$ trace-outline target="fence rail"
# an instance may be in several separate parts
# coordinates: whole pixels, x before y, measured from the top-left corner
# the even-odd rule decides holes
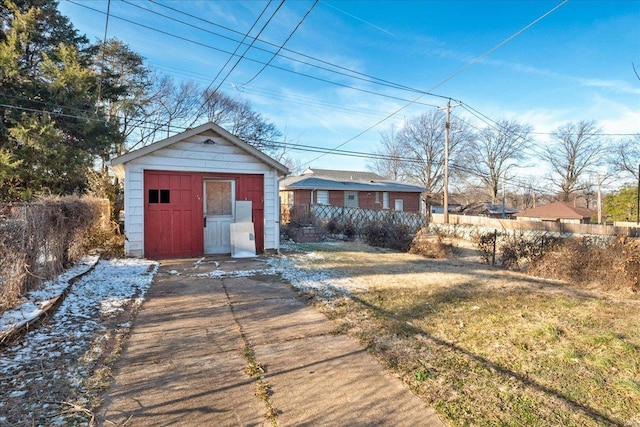
[[[640,237],[640,227],[634,226],[630,223],[625,223],[625,226],[617,225],[583,224],[541,221],[533,221],[490,218],[486,217],[449,214],[449,223],[455,225],[473,225],[481,227],[488,227],[502,229],[519,230],[543,231],[570,234],[582,234],[593,235],[616,236],[621,235],[631,237]],[[432,214],[432,222],[435,224],[443,224],[443,214]]]

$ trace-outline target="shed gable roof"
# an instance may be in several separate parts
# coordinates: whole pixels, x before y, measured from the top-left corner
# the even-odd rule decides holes
[[[118,157],[111,159],[109,166],[117,172],[122,172],[123,168],[126,163],[150,154],[156,151],[171,145],[208,132],[212,132],[218,135],[226,141],[261,161],[286,176],[289,172],[288,168],[266,154],[259,150],[232,134],[213,122],[209,122],[204,124],[167,138],[130,152]]]
[[[558,201],[523,211],[517,214],[518,217],[539,218],[545,220],[551,220],[556,221],[560,219],[580,219],[589,218],[596,214],[593,210],[584,208],[573,207],[561,201]]]

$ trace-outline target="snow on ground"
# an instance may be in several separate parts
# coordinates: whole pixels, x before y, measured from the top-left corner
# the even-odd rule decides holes
[[[86,403],[86,381],[104,349],[110,327],[125,331],[131,327],[128,316],[118,317],[126,309],[140,307],[158,267],[156,262],[137,259],[99,260],[93,270],[75,282],[54,315],[40,326],[30,331],[15,345],[0,349],[0,425],[66,426],[86,424],[87,414],[81,415],[69,409],[81,407]],[[296,288],[329,299],[346,295],[357,286],[347,278],[337,276],[335,272],[313,270],[313,260],[323,256],[319,253],[298,251],[296,245],[291,245],[292,254],[266,258],[270,268],[252,270],[220,269],[207,273],[192,273],[188,275],[213,278],[279,274]],[[9,312],[0,319],[0,332],[32,318],[45,303],[64,291],[70,279],[89,269],[97,260],[87,259],[55,280],[47,283],[43,290],[30,294],[19,309]],[[194,264],[195,269],[205,262],[203,258]],[[176,270],[170,274],[181,274]]]
[[[72,425],[78,421],[76,414],[69,413],[69,402],[82,406],[84,383],[95,361],[99,358],[109,321],[113,322],[126,306],[135,307],[140,305],[157,269],[157,263],[138,259],[99,260],[93,270],[73,284],[68,294],[53,316],[42,325],[28,332],[16,345],[0,349],[0,425],[30,425],[55,426]],[[64,278],[77,275],[78,271],[64,273],[59,280],[50,282],[39,298],[34,297],[36,312],[39,301],[45,300],[60,291],[66,282]],[[117,326],[122,329],[129,329],[128,319]],[[32,306],[27,306],[22,312],[30,311]],[[12,322],[17,322],[14,312]],[[56,390],[54,396],[48,390]]]
[[[349,296],[351,290],[361,289],[361,286],[357,284],[347,277],[339,277],[335,271],[319,270],[314,269],[312,263],[314,259],[320,259],[325,255],[315,252],[296,252],[282,256],[269,258],[266,261],[286,280],[297,289],[301,291],[316,294],[322,298],[330,299],[336,297],[345,296]],[[288,249],[296,251],[297,247],[289,243]],[[335,243],[329,242],[328,245],[335,245]]]
[[[98,260],[99,256],[89,256],[84,258],[73,267],[69,269],[60,275],[54,280],[46,282],[41,289],[32,291],[22,298],[22,303],[14,309],[5,311],[0,318],[0,337],[5,333],[11,330],[22,326],[38,318],[43,312],[44,307],[51,301],[60,296],[69,285],[69,282],[74,278],[85,273],[95,265]]]

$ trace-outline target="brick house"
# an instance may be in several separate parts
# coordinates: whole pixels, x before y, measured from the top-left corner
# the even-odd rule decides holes
[[[371,172],[329,170],[308,168],[299,176],[283,178],[279,186],[282,207],[286,210],[298,206],[325,205],[367,209],[412,212],[422,212],[424,206],[421,195],[428,190],[423,187],[390,180]]]

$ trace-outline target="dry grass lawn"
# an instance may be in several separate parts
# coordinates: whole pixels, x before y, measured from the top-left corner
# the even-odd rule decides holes
[[[459,255],[456,259],[434,260],[415,255],[386,251],[355,243],[342,243],[338,245],[312,244],[298,247],[314,256],[294,257],[297,268],[327,272],[352,294],[347,298],[320,299],[318,303],[338,324],[336,331],[358,337],[374,354],[408,383],[412,389],[454,426],[640,426],[640,297],[632,295],[611,294],[494,269]]]

